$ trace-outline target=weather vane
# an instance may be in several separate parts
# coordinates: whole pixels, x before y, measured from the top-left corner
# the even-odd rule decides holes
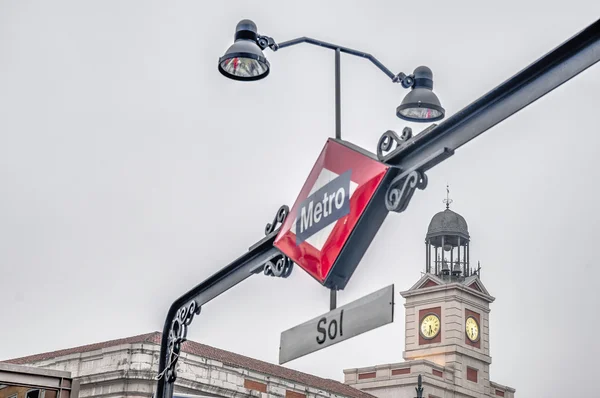
[[[447,198],[443,200],[443,204],[444,202],[446,205],[446,209],[449,209],[450,205],[453,201],[449,196],[449,187],[448,183],[446,188],[447,192]]]

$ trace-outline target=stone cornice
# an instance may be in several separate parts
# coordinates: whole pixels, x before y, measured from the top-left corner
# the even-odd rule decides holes
[[[432,293],[446,291],[455,289],[474,296],[479,298],[491,304],[496,299],[490,295],[477,291],[468,287],[461,283],[453,282],[455,283],[445,283],[430,287],[424,288],[412,289],[399,293],[405,298],[412,297],[428,293]]]
[[[516,391],[516,389],[494,382],[490,381],[490,386],[495,388],[503,390],[514,394]]]
[[[99,384],[109,383],[114,381],[141,380],[146,380],[155,382],[156,371],[155,369],[141,370],[133,370],[129,369],[127,370],[115,370],[87,375],[78,376],[77,378],[82,385],[90,383]]]
[[[426,359],[419,359],[417,360],[412,360],[395,363],[385,364],[374,366],[359,368],[344,369],[343,372],[345,374],[360,373],[372,372],[377,370],[392,369],[396,369],[407,368],[413,366],[422,365],[438,370],[442,371],[446,371],[454,373],[454,370],[437,364],[433,362]]]
[[[111,347],[105,347],[97,350],[63,355],[38,361],[30,362],[36,366],[45,366],[58,364],[76,360],[83,362],[102,359],[107,354],[111,353],[128,352],[129,354],[142,353],[146,352],[150,355],[154,352],[160,352],[160,346],[150,343],[136,343],[134,344],[123,344]]]
[[[492,364],[492,357],[467,348],[460,345],[454,344],[446,344],[437,346],[414,350],[403,351],[403,357],[427,357],[437,355],[443,355],[455,352],[465,356],[473,358],[488,364]]]
[[[67,371],[56,370],[52,369],[34,368],[29,365],[17,365],[9,363],[0,363],[0,371],[18,373],[30,375],[47,377],[58,378],[67,378],[67,379],[72,377],[71,373]]]
[[[490,311],[489,307],[487,307],[476,301],[472,300],[467,297],[457,294],[448,295],[437,297],[421,298],[423,299],[412,301],[410,304],[406,303],[404,305],[405,308],[411,308],[419,305],[432,304],[436,304],[442,302],[447,302],[454,301],[462,303],[467,304],[480,310],[485,313],[489,313]]]
[[[200,392],[205,393],[222,397],[234,398],[242,396],[246,397],[249,394],[238,391],[233,391],[224,387],[217,386],[212,384],[207,384],[199,382],[195,380],[187,379],[182,379],[178,378],[176,382],[176,386],[185,388],[189,389],[191,394],[198,395],[199,390]]]

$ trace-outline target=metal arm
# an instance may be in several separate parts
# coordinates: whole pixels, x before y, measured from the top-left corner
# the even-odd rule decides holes
[[[406,127],[401,138],[392,131],[388,131],[380,138],[377,152],[380,160],[397,168],[399,174],[391,183],[386,200],[387,210],[400,212],[405,209],[415,188],[423,189],[427,182],[425,172],[453,154],[455,150],[574,77],[596,63],[600,61],[600,20],[598,20],[503,83],[438,125],[432,125],[413,138],[411,129]],[[392,149],[393,142],[397,145],[391,152],[384,154]]]
[[[287,47],[303,43],[306,43],[330,49],[335,51],[335,111],[336,139],[341,139],[341,100],[340,53],[345,53],[359,57],[368,59],[391,79],[395,83],[401,83],[404,88],[409,88],[413,86],[414,82],[414,75],[407,75],[401,72],[396,75],[392,72],[379,61],[373,55],[345,47],[330,43],[325,42],[307,37],[302,37],[277,44],[272,37],[259,35],[257,39],[257,43],[262,50],[268,47],[274,51]]]
[[[298,38],[277,44],[273,50],[275,51],[279,49],[295,45],[302,43],[306,43],[334,50],[339,50],[340,52],[368,59],[384,73],[395,83],[401,82],[405,79],[409,77],[402,72],[396,75],[392,72],[371,54],[359,51],[338,45],[325,42],[307,37]]]
[[[191,323],[195,315],[199,314],[202,306],[252,275],[262,272],[266,275],[271,276],[288,277],[291,273],[293,264],[289,258],[281,254],[273,245],[275,238],[289,211],[288,206],[282,206],[278,211],[272,223],[267,224],[265,231],[265,237],[250,248],[247,253],[237,259],[174,301],[168,311],[162,332],[157,389],[154,398],[172,398],[174,384],[177,377],[177,364],[182,344],[186,341],[187,333],[187,328]]]

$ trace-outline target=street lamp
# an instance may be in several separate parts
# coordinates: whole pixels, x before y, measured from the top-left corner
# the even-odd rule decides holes
[[[237,24],[234,39],[234,43],[219,60],[218,65],[219,72],[228,78],[240,81],[253,81],[263,79],[269,74],[270,66],[262,51],[268,47],[273,51],[303,42],[331,49],[336,51],[336,138],[341,138],[340,117],[340,53],[342,52],[369,59],[395,83],[400,83],[405,88],[412,88],[397,109],[397,116],[402,119],[413,122],[432,122],[444,119],[445,111],[438,98],[433,91],[433,75],[429,67],[421,66],[416,68],[413,74],[409,75],[402,73],[394,74],[373,56],[369,54],[340,46],[305,37],[277,44],[271,37],[259,35],[256,24],[249,20],[242,20]]]

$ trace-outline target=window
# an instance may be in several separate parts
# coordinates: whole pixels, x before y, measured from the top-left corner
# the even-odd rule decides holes
[[[365,379],[376,378],[376,372],[370,372],[368,373],[364,373],[358,374],[358,379],[361,380]]]
[[[252,380],[246,379],[244,381],[244,387],[250,390],[254,390],[259,391],[265,393],[267,392],[267,385],[263,383]]]
[[[44,398],[45,394],[45,390],[41,389],[31,389],[33,390],[28,390],[25,396],[25,398]]]
[[[472,382],[477,383],[478,381],[478,370],[470,367],[467,367],[467,380]]]

